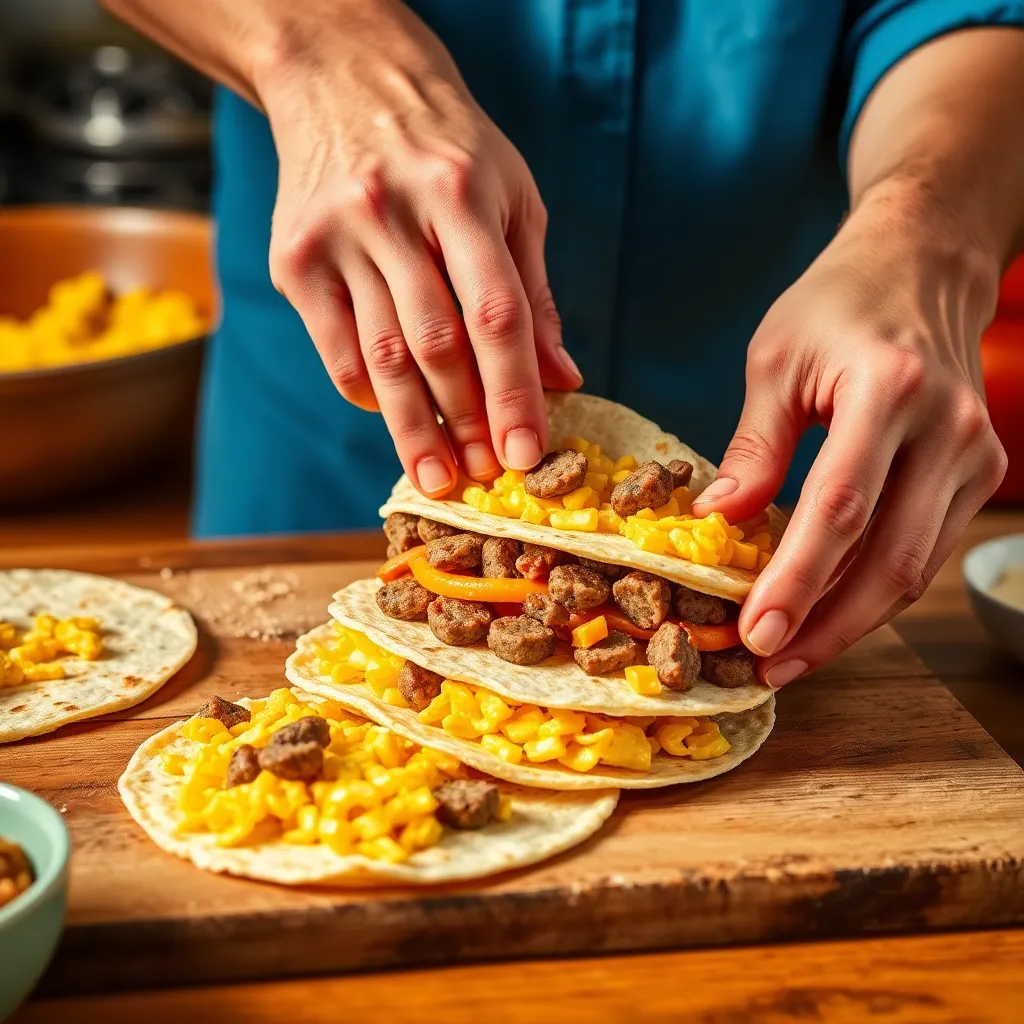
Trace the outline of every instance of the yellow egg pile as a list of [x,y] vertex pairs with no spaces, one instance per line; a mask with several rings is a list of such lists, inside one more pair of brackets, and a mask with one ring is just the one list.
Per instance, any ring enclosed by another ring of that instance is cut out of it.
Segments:
[[462,500],[478,511],[562,530],[604,533],[616,533],[629,539],[635,546],[650,553],[671,555],[704,565],[727,565],[754,571],[762,570],[770,559],[773,546],[766,515],[747,525],[748,537],[740,527],[731,525],[717,512],[700,519],[690,514],[691,500],[687,487],[676,488],[667,502],[657,509],[645,509],[625,518],[616,513],[610,503],[611,491],[637,468],[637,460],[629,454],[614,461],[597,446],[579,437],[568,437],[559,446],[585,454],[589,468],[583,485],[558,499],[539,498],[525,492],[525,473],[507,469],[488,489],[478,485],[469,486],[462,492]]
[[21,635],[13,623],[0,621],[0,687],[18,685],[24,682],[37,682],[65,678],[64,658],[71,657],[89,661],[96,661],[103,654],[102,628],[98,620],[88,617],[72,617],[63,619],[47,614],[37,615],[32,628]]
[[[706,718],[657,716],[619,718],[586,712],[549,708],[517,702],[476,685],[445,680],[437,697],[417,716],[423,724],[438,725],[453,737],[479,742],[484,749],[510,764],[556,762],[575,771],[588,772],[600,764],[650,772],[652,756],[659,754],[703,760],[720,756],[732,749],[715,721]],[[381,650],[366,636],[335,623],[335,640],[320,647],[318,670],[338,685],[364,681],[386,703],[400,707],[409,707],[397,686],[404,659]]]
[[[178,799],[180,815],[179,832],[212,832],[218,846],[233,847],[255,839],[302,845],[324,844],[340,856],[357,855],[397,863],[406,860],[412,853],[438,844],[445,830],[435,813],[439,805],[431,790],[450,779],[468,777],[458,759],[411,742],[348,711],[333,701],[304,703],[284,687],[250,704],[251,719],[228,729],[220,720],[195,717],[184,726],[184,737],[193,747],[188,754],[170,748],[160,756],[165,771],[182,778]],[[283,779],[263,770],[252,782],[223,788],[232,753],[245,743],[257,749],[266,746],[275,731],[308,716],[324,717],[330,728],[330,741],[324,753],[323,780],[310,783]],[[500,806],[499,819],[508,820],[512,808],[506,798]]]
[[210,324],[199,312],[191,297],[180,291],[138,288],[113,297],[103,276],[95,271],[89,271],[59,282],[51,287],[46,304],[25,321],[0,316],[0,373],[23,371],[118,357],[169,345],[196,337],[208,330]]

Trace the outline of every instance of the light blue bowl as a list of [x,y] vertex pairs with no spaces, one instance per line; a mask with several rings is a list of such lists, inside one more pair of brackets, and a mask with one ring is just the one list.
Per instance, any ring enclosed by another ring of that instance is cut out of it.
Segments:
[[50,961],[62,930],[66,907],[70,844],[67,830],[59,813],[47,802],[24,790],[0,782],[0,837],[19,844],[24,850],[34,869],[35,880],[31,887],[0,910],[0,1021],[5,1020],[33,989]]

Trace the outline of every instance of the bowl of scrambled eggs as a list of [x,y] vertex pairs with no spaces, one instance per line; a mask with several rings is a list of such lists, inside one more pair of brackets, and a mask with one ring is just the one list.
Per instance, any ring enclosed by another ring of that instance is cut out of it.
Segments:
[[49,501],[104,484],[161,460],[170,449],[185,450],[191,432],[204,341],[216,313],[211,264],[212,229],[207,217],[179,212],[112,208],[31,207],[0,210],[0,248],[8,257],[0,283],[0,406],[3,410],[5,444],[0,445],[0,508]]

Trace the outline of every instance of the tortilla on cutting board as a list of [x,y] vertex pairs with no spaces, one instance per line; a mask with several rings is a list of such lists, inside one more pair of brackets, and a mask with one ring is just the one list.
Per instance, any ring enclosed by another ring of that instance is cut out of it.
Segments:
[[[384,517],[396,512],[410,513],[491,537],[507,537],[533,544],[544,545],[582,557],[644,570],[705,593],[740,602],[745,598],[757,576],[755,572],[734,567],[702,565],[678,557],[644,551],[619,534],[568,531],[480,512],[460,500],[425,498],[404,474],[379,512]],[[639,462],[654,460],[665,464],[676,459],[691,463],[694,468],[688,490],[695,497],[715,479],[716,467],[679,440],[636,412],[617,403],[586,394],[550,392],[546,394],[549,423],[549,447],[558,445],[565,436],[581,436],[600,446],[612,459],[631,453]],[[771,536],[777,544],[787,523],[785,515],[773,504],[768,510]]]
[[382,584],[378,579],[358,580],[337,593],[328,611],[337,622],[363,633],[386,650],[451,679],[483,686],[500,695],[519,702],[606,714],[620,717],[653,715],[698,716],[746,711],[768,701],[774,690],[758,683],[728,689],[700,680],[685,693],[665,688],[656,696],[639,695],[629,686],[622,671],[601,675],[588,675],[564,648],[539,664],[523,666],[500,660],[483,642],[466,646],[449,646],[435,637],[427,623],[388,618],[378,607],[374,596]]
[[[164,770],[160,758],[165,752],[191,756],[197,745],[181,734],[187,720],[173,724],[144,742],[133,756],[117,786],[129,813],[159,847],[210,871],[289,885],[437,884],[487,876],[537,863],[584,841],[601,828],[616,806],[619,793],[614,789],[591,793],[551,793],[504,787],[512,800],[512,817],[508,822],[491,824],[476,831],[448,830],[439,844],[411,855],[407,861],[398,864],[357,855],[340,856],[323,844],[297,845],[278,840],[233,847],[218,846],[214,834],[177,832],[177,795],[182,780]],[[318,703],[317,697],[293,689],[303,702]],[[244,698],[237,703],[249,707],[252,701]]]
[[0,744],[53,731],[63,725],[130,707],[148,698],[188,662],[197,647],[197,630],[190,614],[164,595],[114,579],[71,571],[14,569],[0,572],[0,621],[12,622],[20,630],[29,628],[35,615],[49,613],[59,618],[86,616],[101,620],[104,651],[99,659],[91,662],[73,658],[64,661],[65,679],[26,683],[0,688]]
[[[332,626],[326,623],[299,638],[294,652],[286,662],[286,674],[292,685],[335,701],[419,744],[452,754],[465,764],[491,775],[523,786],[562,790],[599,790],[611,787],[627,789],[646,789],[699,781],[724,774],[754,754],[770,733],[775,721],[775,703],[773,694],[757,707],[739,713],[713,716],[732,749],[722,756],[707,760],[693,760],[684,757],[654,756],[649,773],[601,765],[588,772],[575,771],[554,763],[516,765],[507,763],[475,742],[451,736],[440,727],[422,723],[414,710],[389,705],[377,697],[365,682],[336,683],[318,671],[316,647],[330,641]],[[479,685],[488,686],[491,682],[475,680]]]

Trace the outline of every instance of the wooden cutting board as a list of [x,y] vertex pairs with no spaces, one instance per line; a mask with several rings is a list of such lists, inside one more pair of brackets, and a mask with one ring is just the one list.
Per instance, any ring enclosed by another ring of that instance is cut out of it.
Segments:
[[493,880],[429,890],[297,890],[207,874],[153,846],[129,818],[116,793],[116,780],[138,743],[167,724],[191,714],[209,696],[261,696],[283,683],[282,666],[297,633],[325,619],[329,596],[337,587],[373,572],[376,563],[278,565],[261,572],[245,567],[139,573],[124,577],[173,595],[193,611],[201,626],[200,648],[192,662],[150,700],[137,708],[0,749],[0,777],[40,793],[65,813],[74,848],[67,930],[43,990],[64,993],[234,980],[462,960],[720,944],[1024,921],[1024,774],[888,627],[877,632],[818,675],[781,693],[776,730],[758,754],[730,774],[698,785],[624,796],[610,823],[587,844],[544,864]]

